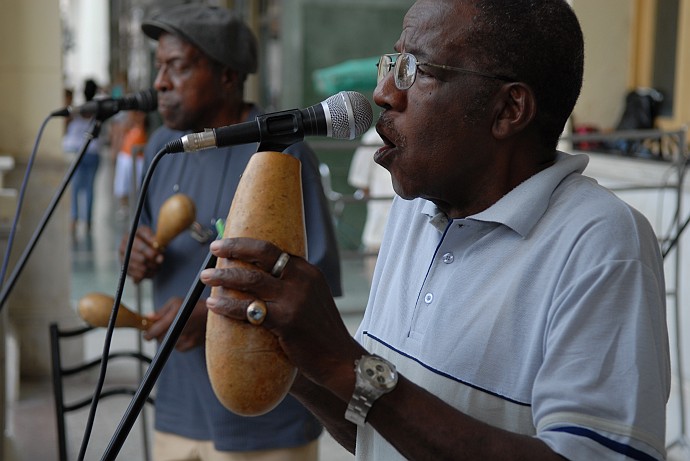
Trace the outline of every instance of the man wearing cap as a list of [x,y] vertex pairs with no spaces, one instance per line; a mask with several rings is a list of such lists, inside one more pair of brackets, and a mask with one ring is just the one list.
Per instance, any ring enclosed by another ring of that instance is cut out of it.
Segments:
[[[208,253],[209,242],[217,235],[218,221],[226,217],[240,177],[249,159],[258,149],[256,143],[164,157],[157,166],[147,193],[145,207],[132,251],[128,273],[136,283],[152,277],[155,322],[145,335],[147,339],[163,339]],[[206,291],[199,300],[157,382],[154,454],[155,461],[180,460],[316,460],[317,441],[322,429],[316,419],[289,395],[278,407],[265,415],[248,418],[235,415],[220,404],[212,390],[207,373],[204,350],[206,316]],[[165,125],[152,134],[145,151],[145,167],[165,144],[188,133],[253,120],[260,112],[259,108],[242,100],[245,77],[257,70],[257,42],[249,28],[229,10],[197,5],[184,5],[168,9],[144,22],[142,28],[147,36],[157,41],[156,62],[158,72],[154,85],[158,93],[158,110]],[[298,143],[285,150],[301,160],[309,260],[324,272],[334,296],[341,295],[339,259],[331,217],[321,185],[316,156],[305,143]],[[187,194],[196,205],[196,223],[191,230],[176,237],[162,252],[153,245],[158,212],[165,200],[175,193]],[[119,249],[124,252],[126,236]]]

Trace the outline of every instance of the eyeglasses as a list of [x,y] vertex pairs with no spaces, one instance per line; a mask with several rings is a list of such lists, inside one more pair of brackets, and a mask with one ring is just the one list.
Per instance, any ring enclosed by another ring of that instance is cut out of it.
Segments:
[[515,80],[508,77],[479,72],[462,68],[424,62],[419,62],[414,55],[407,53],[395,53],[391,54],[385,54],[381,56],[377,65],[378,69],[377,83],[381,82],[393,68],[396,88],[400,90],[406,90],[410,88],[415,81],[417,73],[417,68],[422,65],[447,70],[455,71],[478,76],[510,82]]

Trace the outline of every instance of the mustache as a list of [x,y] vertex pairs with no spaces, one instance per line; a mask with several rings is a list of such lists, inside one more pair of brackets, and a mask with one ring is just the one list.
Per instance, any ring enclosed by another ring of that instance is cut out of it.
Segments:
[[376,124],[376,128],[379,134],[384,140],[386,143],[394,145],[395,147],[402,148],[406,147],[406,136],[399,132],[394,125],[393,118],[386,111],[382,111]]

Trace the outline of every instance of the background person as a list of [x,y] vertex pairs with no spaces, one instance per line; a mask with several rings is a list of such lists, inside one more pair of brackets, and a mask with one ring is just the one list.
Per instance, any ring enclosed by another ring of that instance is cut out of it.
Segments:
[[[320,271],[293,255],[277,278],[269,273],[282,251],[269,243],[250,239],[226,239],[210,244],[214,255],[231,259],[227,270],[205,270],[200,277],[208,285],[237,289],[266,303],[267,313],[260,326],[273,333],[300,374],[291,391],[319,416],[332,434],[360,460],[444,459],[489,460],[664,460],[666,408],[671,378],[665,314],[665,284],[659,244],[646,218],[583,173],[588,157],[557,152],[558,141],[582,86],[584,43],[578,20],[565,0],[419,0],[408,10],[394,54],[381,56],[374,100],[383,110],[376,127],[384,142],[374,158],[390,172],[396,193],[375,271],[368,305],[355,339],[348,334]],[[249,302],[221,296],[207,299],[210,310],[245,321]],[[255,264],[232,266],[238,260]]]
[[[291,396],[266,415],[248,418],[235,415],[220,404],[212,390],[207,373],[204,348],[206,318],[205,293],[197,304],[157,382],[155,414],[154,459],[159,460],[316,460],[317,443],[322,427],[309,412]],[[256,143],[164,157],[159,163],[148,190],[142,224],[138,228],[128,272],[135,282],[152,277],[156,321],[146,334],[147,338],[163,339],[208,253],[208,244],[215,236],[215,220],[225,219],[240,178],[250,157],[257,151]],[[186,5],[168,9],[142,23],[144,33],[157,41],[156,60],[158,71],[154,86],[158,94],[158,110],[165,125],[152,134],[145,150],[145,166],[167,142],[192,132],[254,120],[262,109],[242,99],[246,75],[257,71],[257,48],[255,38],[247,26],[229,10],[197,5]],[[309,260],[319,267],[328,281],[329,291],[338,297],[341,293],[338,251],[328,206],[321,185],[316,156],[305,143],[299,143],[286,150],[301,160]],[[153,247],[158,212],[163,203],[176,192],[190,196],[197,208],[197,221],[208,228],[210,232],[185,233],[175,238],[162,253]]]
[[141,111],[128,111],[124,123],[122,141],[117,152],[113,182],[113,191],[119,205],[118,213],[124,216],[128,216],[129,206],[129,199],[133,183],[133,171],[136,176],[136,185],[141,183],[144,159],[143,150],[148,138],[147,129],[148,131],[147,114]]
[[367,213],[361,239],[364,253],[364,268],[370,280],[372,278],[378,252],[382,243],[384,231],[392,201],[395,194],[389,173],[374,161],[374,154],[384,143],[374,128],[370,128],[362,137],[362,145],[355,150],[348,174],[348,183],[359,190],[368,201],[366,205]]
[[[92,218],[94,191],[94,183],[100,162],[100,150],[101,144],[99,138],[95,137],[90,142],[73,175],[71,186],[72,193],[71,210],[71,230],[73,238],[76,237],[78,222],[84,222],[86,233],[90,234]],[[77,154],[81,149],[86,138],[86,134],[90,129],[93,119],[76,114],[69,121],[63,141],[63,151],[72,154]],[[97,93],[99,85],[92,79],[87,79],[84,83],[83,93],[86,102],[91,101]]]

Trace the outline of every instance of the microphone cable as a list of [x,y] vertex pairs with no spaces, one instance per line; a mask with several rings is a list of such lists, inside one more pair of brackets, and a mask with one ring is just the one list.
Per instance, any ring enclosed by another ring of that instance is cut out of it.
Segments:
[[[43,121],[40,127],[31,152],[17,198],[17,203],[15,213],[11,225],[2,265],[0,272],[0,288],[4,285],[5,278],[9,262],[10,254],[16,232],[21,211],[31,170],[37,154],[38,146],[42,137],[45,128],[53,116],[49,114]],[[2,308],[2,304],[0,304],[0,312]]]
[[[14,269],[6,283],[3,283],[0,293],[0,311],[1,311],[9,295],[43,231],[56,208],[92,138],[96,137],[100,128],[100,122],[94,119],[89,129],[86,133],[88,137],[82,147],[80,152],[72,163],[68,171],[61,184],[58,188],[34,232],[30,240],[15,266]],[[38,141],[42,136],[38,135],[25,174],[21,189],[14,221],[12,225],[13,233],[8,241],[7,250],[5,254],[2,277],[0,281],[4,282],[6,265],[9,261],[10,247],[14,238],[14,234],[18,225],[18,219],[21,212],[21,208],[30,174],[37,151]],[[55,114],[51,114],[43,123],[38,134],[42,134],[47,121]]]

